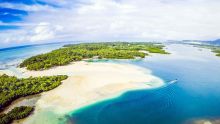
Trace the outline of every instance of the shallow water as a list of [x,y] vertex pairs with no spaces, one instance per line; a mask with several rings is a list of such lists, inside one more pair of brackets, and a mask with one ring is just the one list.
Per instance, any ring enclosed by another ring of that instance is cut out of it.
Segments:
[[119,97],[91,105],[70,113],[69,114],[69,122],[76,124],[173,124],[192,123],[188,120],[199,119],[211,119],[220,117],[220,77],[220,58],[216,57],[210,50],[202,49],[202,51],[195,47],[184,45],[168,45],[167,49],[173,54],[169,55],[155,55],[152,57],[148,57],[142,61],[112,61],[114,62],[135,64],[152,70],[155,75],[166,81],[178,79],[178,82],[174,84],[156,89],[150,90],[140,90],[128,92]]

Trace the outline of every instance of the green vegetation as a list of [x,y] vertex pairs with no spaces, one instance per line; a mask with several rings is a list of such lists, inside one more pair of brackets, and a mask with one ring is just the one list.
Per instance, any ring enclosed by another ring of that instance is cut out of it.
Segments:
[[220,56],[220,47],[215,48],[217,47],[213,48],[212,51],[212,52],[216,53],[216,56]]
[[0,78],[0,111],[14,100],[21,97],[35,94],[39,93],[53,89],[61,84],[61,81],[66,79],[68,77],[64,75],[56,76],[52,76],[36,77],[32,77],[24,79],[19,79],[13,76],[3,75],[1,75]]
[[70,63],[71,62],[75,61],[79,61],[83,59],[94,58],[92,57],[97,57],[100,59],[104,58],[109,59],[135,59],[133,58],[139,57],[143,58],[149,54],[140,51],[143,50],[152,53],[168,54],[167,53],[164,49],[163,51],[163,46],[159,44],[141,42],[137,43],[131,42],[133,43],[123,42],[107,42],[105,43],[87,43],[71,45],[65,45],[64,48],[61,48],[48,53],[35,56],[34,56],[23,61],[20,65],[20,67],[27,67],[28,70],[39,70],[48,69],[55,66],[65,65]]
[[[14,100],[19,98],[22,97],[39,93],[53,89],[61,84],[61,81],[66,79],[68,77],[64,75],[57,76],[53,76],[35,77],[31,77],[24,79],[19,79],[13,76],[9,76],[4,74],[0,76],[0,111],[1,111]],[[0,114],[0,124],[8,124],[12,122],[14,120],[16,120],[24,118],[31,114],[31,113],[34,109],[34,107],[24,106],[19,106],[21,107],[16,107],[6,114]]]
[[211,49],[213,53],[216,53],[216,56],[220,56],[220,46],[208,45],[195,45],[195,46],[203,48]]
[[31,114],[34,109],[33,107],[25,106],[19,106],[21,107],[16,107],[6,114],[0,114],[0,124],[8,124],[12,122],[14,120],[16,120],[24,118]]

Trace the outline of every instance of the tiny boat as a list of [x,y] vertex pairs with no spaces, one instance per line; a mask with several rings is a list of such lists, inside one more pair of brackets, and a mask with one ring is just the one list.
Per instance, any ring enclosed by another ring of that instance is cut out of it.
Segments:
[[172,80],[167,83],[168,84],[173,84],[177,82],[179,80],[177,79],[173,80]]

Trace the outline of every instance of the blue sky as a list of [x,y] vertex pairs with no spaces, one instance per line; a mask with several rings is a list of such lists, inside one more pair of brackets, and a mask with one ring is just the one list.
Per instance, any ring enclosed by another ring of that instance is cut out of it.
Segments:
[[183,40],[187,39],[198,40],[212,40],[220,38],[220,0],[134,0],[57,0],[0,0],[0,48],[28,44],[35,44],[47,42],[74,41],[74,40],[87,41],[112,41],[125,40],[134,41],[177,40]]

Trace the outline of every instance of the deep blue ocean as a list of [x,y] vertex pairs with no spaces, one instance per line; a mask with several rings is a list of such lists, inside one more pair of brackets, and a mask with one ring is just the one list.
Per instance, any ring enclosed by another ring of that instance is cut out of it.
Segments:
[[202,49],[186,45],[167,45],[167,49],[172,54],[168,55],[156,55],[152,57],[148,57],[144,60],[136,61],[115,61],[117,62],[134,64],[152,70],[153,74],[161,78],[166,81],[177,79],[177,83],[169,85],[160,88],[149,90],[144,90],[130,91],[119,97],[108,100],[85,107],[69,114],[69,122],[76,124],[186,124],[190,124],[197,120],[203,119],[212,120],[220,118],[220,58],[215,56],[210,50]]
[[[168,44],[166,48],[171,54],[169,55],[155,55],[147,57],[143,60],[108,60],[105,62],[124,63],[128,63],[140,66],[152,70],[153,74],[168,82],[177,78],[178,82],[170,85],[165,85],[162,87],[156,89],[152,89],[129,91],[118,97],[103,101],[95,104],[89,105],[78,110],[72,112],[65,116],[70,124],[186,124],[191,124],[193,121],[202,119],[211,120],[220,119],[220,57],[216,57],[210,50],[193,47],[193,46],[177,44]],[[35,55],[53,50],[61,47],[66,43],[60,43],[58,44],[54,44],[36,45],[6,49],[0,50],[0,69],[8,69],[12,70],[15,69],[17,64],[25,58]]]

